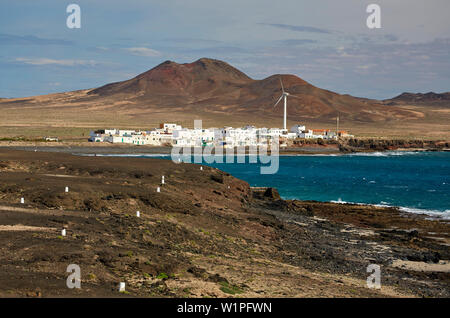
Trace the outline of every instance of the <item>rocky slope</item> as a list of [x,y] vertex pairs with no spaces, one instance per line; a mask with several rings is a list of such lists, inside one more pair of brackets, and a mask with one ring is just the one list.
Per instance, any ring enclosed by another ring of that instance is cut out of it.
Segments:
[[[449,296],[449,223],[430,219],[423,216],[407,216],[392,208],[386,208],[281,200],[274,189],[258,191],[250,188],[248,184],[216,169],[192,164],[176,164],[168,160],[129,158],[82,157],[59,153],[17,151],[2,149],[0,153],[0,212],[0,296],[70,296],[215,297],[245,296],[250,297],[310,297]],[[366,284],[366,267],[373,262],[382,267],[382,290],[367,289]],[[71,263],[81,267],[82,289],[68,289],[66,268]],[[117,293],[118,282],[126,281],[126,293]],[[61,236],[61,228],[67,228],[67,236]],[[165,175],[165,184],[161,185],[161,175]],[[25,200],[24,204],[19,203],[22,196]],[[160,185],[161,193],[155,192]]]

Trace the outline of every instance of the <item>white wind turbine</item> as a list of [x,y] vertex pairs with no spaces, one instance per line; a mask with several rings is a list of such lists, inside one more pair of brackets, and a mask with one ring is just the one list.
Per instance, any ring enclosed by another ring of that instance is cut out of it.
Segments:
[[284,98],[284,117],[283,126],[284,130],[286,130],[287,120],[287,97],[290,96],[296,98],[300,98],[296,96],[288,93],[289,92],[284,91],[283,83],[282,82],[281,77],[280,80],[282,90],[282,94],[275,104],[274,107],[275,108],[280,101]]

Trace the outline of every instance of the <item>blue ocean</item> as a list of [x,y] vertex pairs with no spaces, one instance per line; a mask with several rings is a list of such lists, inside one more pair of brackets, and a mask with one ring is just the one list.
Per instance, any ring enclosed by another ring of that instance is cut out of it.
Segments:
[[[450,152],[379,152],[341,155],[292,155],[279,157],[279,171],[275,174],[260,174],[260,164],[248,163],[248,157],[245,163],[222,163],[204,164],[216,167],[246,181],[252,186],[276,187],[283,198],[290,199],[309,200],[356,203],[399,207],[405,211],[415,213],[424,213],[450,219]],[[170,159],[170,156],[162,156],[162,158]]]

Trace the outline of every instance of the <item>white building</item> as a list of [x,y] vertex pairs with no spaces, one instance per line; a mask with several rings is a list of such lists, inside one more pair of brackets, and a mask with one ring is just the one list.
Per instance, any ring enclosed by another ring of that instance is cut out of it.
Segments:
[[179,146],[195,146],[200,145],[201,136],[198,131],[199,130],[193,130],[186,128],[181,128],[183,129],[174,130],[173,133],[173,143]]
[[[278,138],[283,145],[286,145],[287,139],[303,138],[308,139],[337,139],[337,134],[327,129],[308,129],[303,125],[294,125],[289,130],[277,128],[258,128],[248,125],[241,128],[226,127],[218,129],[217,128],[201,129],[192,129],[184,128],[179,125],[170,123],[162,123],[159,128],[154,128],[148,131],[130,130],[112,129],[98,130],[90,133],[89,141],[100,141],[115,143],[124,143],[138,145],[171,145],[197,147],[211,145],[228,147],[251,146],[267,146],[274,138]],[[345,132],[339,132],[341,136]]]
[[304,131],[306,130],[306,126],[304,125],[295,125],[291,127],[290,132],[293,133],[299,134]]
[[304,130],[298,134],[298,138],[310,139],[314,138],[313,131],[309,129],[310,130]]
[[174,133],[172,132],[176,130],[180,130],[182,129],[181,125],[178,125],[174,123],[161,123],[160,125],[160,129],[161,129],[166,133]]
[[127,136],[128,135],[121,135],[123,136],[117,135],[113,136],[110,136],[110,139],[109,139],[111,143],[126,143],[131,144],[133,143],[133,139],[131,135]]
[[222,129],[216,129],[214,132],[215,144],[219,146],[231,147],[246,146],[250,146],[257,145],[258,141],[258,131],[255,127],[251,126],[245,126],[247,127],[241,128],[226,127]]
[[181,146],[190,146],[197,147],[209,145],[212,145],[215,139],[215,128],[209,129],[195,129],[181,128],[183,129],[173,131],[173,136],[174,144]]
[[118,129],[105,129],[104,133],[106,134],[104,135],[110,135],[110,136],[118,134]]
[[288,133],[282,136],[283,137],[284,137],[288,139],[293,139],[297,138],[298,134],[293,132],[288,132]]
[[137,133],[141,133],[139,131],[133,130],[117,130],[117,134],[120,136],[130,136]]

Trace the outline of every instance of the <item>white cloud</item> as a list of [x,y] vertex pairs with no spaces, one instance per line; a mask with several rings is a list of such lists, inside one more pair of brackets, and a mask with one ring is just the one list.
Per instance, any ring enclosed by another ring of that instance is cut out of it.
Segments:
[[161,56],[161,54],[160,52],[149,48],[143,47],[134,47],[130,48],[127,48],[125,49],[135,55],[141,56],[154,57]]
[[92,60],[85,60],[63,59],[59,59],[39,58],[16,58],[15,61],[30,65],[49,65],[70,66],[78,66],[83,65],[94,66],[98,64],[98,63]]

